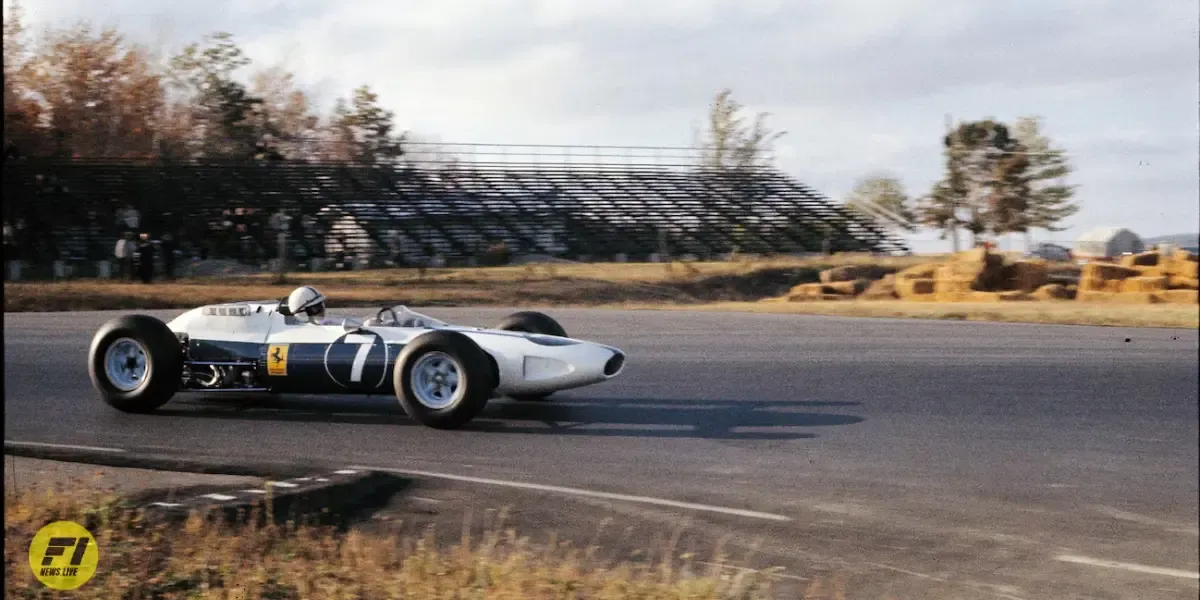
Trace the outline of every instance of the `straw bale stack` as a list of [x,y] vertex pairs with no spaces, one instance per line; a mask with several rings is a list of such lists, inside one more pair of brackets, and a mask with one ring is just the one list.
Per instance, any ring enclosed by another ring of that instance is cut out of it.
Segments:
[[1156,295],[1162,302],[1172,304],[1182,304],[1189,305],[1200,304],[1200,293],[1195,289],[1173,289],[1159,292]]
[[897,277],[893,274],[889,274],[880,279],[873,282],[863,291],[860,298],[867,300],[887,300],[900,298],[896,290]]
[[827,284],[845,282],[852,282],[861,279],[871,281],[883,277],[893,270],[877,265],[846,265],[820,271],[819,282]]
[[896,279],[901,280],[926,279],[933,279],[940,264],[936,263],[927,263],[916,265],[902,270],[896,274]]
[[1153,292],[1167,290],[1168,278],[1164,276],[1138,276],[1125,279],[1121,281],[1120,293]]
[[1017,290],[1025,292],[1033,292],[1049,282],[1049,272],[1048,263],[1044,260],[1020,260],[1005,266],[1004,283],[1003,287],[1007,290]]
[[895,282],[895,290],[898,296],[904,300],[930,300],[934,299],[935,287],[935,280],[932,278],[897,278]]
[[1154,304],[1163,303],[1159,295],[1165,292],[1117,292],[1086,290],[1080,290],[1077,295],[1077,300],[1084,302],[1116,304]]
[[1143,275],[1140,271],[1134,268],[1104,263],[1087,263],[1082,269],[1079,285],[1080,291],[1097,292],[1110,292],[1115,293],[1120,292],[1120,282],[1125,279]]
[[1064,300],[1071,299],[1072,296],[1067,287],[1061,284],[1047,284],[1039,287],[1033,293],[1034,298],[1040,300]]

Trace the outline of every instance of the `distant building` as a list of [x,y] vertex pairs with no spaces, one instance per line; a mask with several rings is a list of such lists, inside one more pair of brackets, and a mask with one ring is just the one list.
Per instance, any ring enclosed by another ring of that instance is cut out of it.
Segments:
[[1085,234],[1078,239],[1073,254],[1075,258],[1082,260],[1105,260],[1115,258],[1127,253],[1139,253],[1144,251],[1145,245],[1139,236],[1128,229],[1116,227],[1107,227],[1093,230]]

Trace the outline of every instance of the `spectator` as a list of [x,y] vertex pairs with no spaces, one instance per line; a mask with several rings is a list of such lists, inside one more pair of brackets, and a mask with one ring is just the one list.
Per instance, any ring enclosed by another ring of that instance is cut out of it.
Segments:
[[118,276],[123,279],[134,279],[133,261],[135,250],[135,243],[132,232],[126,231],[121,238],[117,241],[114,252],[118,265]]
[[128,231],[136,231],[140,224],[140,213],[131,204],[126,203],[124,207],[117,211],[117,226]]
[[148,284],[152,283],[154,271],[155,249],[153,243],[146,232],[141,235],[141,242],[136,249],[137,268],[139,276],[143,283]]
[[164,278],[168,280],[174,279],[175,263],[175,254],[177,247],[174,237],[169,231],[163,235],[161,242],[161,249],[163,253]]

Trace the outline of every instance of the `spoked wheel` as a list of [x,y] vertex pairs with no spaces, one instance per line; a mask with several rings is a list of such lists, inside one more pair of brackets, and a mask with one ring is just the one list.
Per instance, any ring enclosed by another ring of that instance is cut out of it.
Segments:
[[89,354],[89,374],[94,386],[106,403],[123,412],[144,413],[153,411],[171,399],[180,386],[183,361],[179,341],[171,330],[161,321],[145,315],[131,315],[112,320],[102,326],[93,338]]
[[394,375],[394,385],[397,399],[409,416],[425,425],[440,429],[452,429],[461,427],[478,415],[486,405],[496,384],[487,354],[467,336],[455,331],[436,330],[422,335],[406,346],[397,359]]

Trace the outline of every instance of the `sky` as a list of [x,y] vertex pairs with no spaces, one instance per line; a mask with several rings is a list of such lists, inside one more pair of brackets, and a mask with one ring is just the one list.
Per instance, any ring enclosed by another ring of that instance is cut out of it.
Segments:
[[[25,0],[22,5],[33,28],[81,21],[118,26],[132,38],[169,52],[216,30],[229,31],[257,65],[287,67],[323,107],[364,82],[376,90],[401,127],[424,139],[457,143],[647,146],[686,146],[692,142],[718,89],[729,88],[748,111],[770,113],[769,126],[785,133],[776,146],[776,165],[837,202],[842,200],[860,178],[877,173],[898,177],[913,196],[926,193],[945,168],[939,145],[948,119],[1043,117],[1045,134],[1070,153],[1080,210],[1060,232],[1035,232],[1035,240],[1068,243],[1094,227],[1124,226],[1145,237],[1200,230],[1200,10],[1194,0],[1010,0],[740,0],[211,0],[193,3],[152,0]],[[914,251],[941,251],[950,247],[935,231],[910,236]]]

